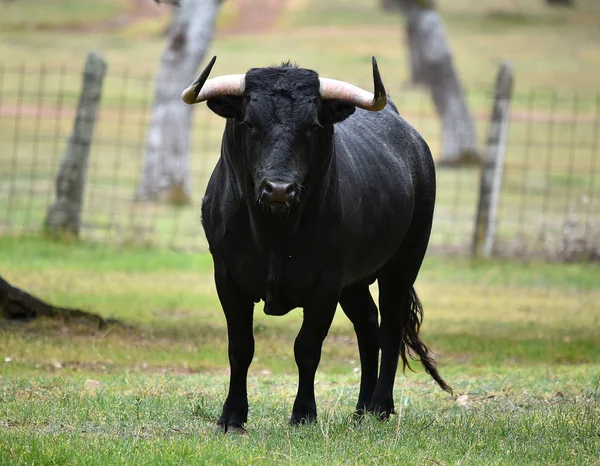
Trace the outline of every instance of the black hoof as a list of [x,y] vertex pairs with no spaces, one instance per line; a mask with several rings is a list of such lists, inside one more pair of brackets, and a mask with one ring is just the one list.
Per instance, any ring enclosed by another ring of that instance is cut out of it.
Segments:
[[353,414],[353,417],[363,417],[372,413],[369,409],[370,403],[368,402],[359,401],[356,406],[355,410]]
[[241,426],[230,426],[226,431],[227,434],[238,435],[247,435],[247,432],[245,428]]
[[392,400],[386,400],[388,401],[376,402],[372,402],[368,410],[371,413],[381,420],[385,420],[389,419],[390,415],[395,414],[394,404]]
[[358,408],[352,413],[352,417],[355,419],[360,420],[369,415],[372,414],[368,409],[362,408]]
[[293,412],[289,422],[293,426],[306,424],[315,422],[317,417],[316,412],[303,412],[305,413],[297,412]]
[[235,434],[244,435],[247,433],[241,422],[233,420],[228,419],[221,417],[217,422],[215,431],[219,431],[221,432]]

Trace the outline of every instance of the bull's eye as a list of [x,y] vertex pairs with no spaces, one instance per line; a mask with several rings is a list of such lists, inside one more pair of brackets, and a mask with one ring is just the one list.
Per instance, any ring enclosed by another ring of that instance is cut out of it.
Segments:
[[254,140],[261,140],[263,135],[261,130],[253,124],[248,120],[246,119],[241,122],[242,126],[243,124],[247,130],[246,134],[248,134],[246,135]]
[[306,133],[307,137],[311,137],[312,136],[322,128],[322,126],[317,122],[316,121]]

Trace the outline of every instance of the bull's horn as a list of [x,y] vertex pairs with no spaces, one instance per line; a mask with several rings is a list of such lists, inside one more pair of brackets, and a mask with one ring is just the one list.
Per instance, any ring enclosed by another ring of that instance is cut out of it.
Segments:
[[243,94],[245,89],[245,75],[241,74],[220,76],[207,80],[213,66],[216,60],[216,56],[214,56],[200,75],[197,80],[192,83],[182,94],[182,100],[186,103],[191,105],[202,102],[214,97],[227,95],[232,96],[239,96]]
[[346,82],[327,78],[320,78],[320,92],[321,98],[325,100],[334,99],[344,100],[355,105],[360,108],[371,111],[377,111],[381,110],[386,106],[387,100],[386,92],[380,75],[375,57],[372,58],[374,87],[374,94]]

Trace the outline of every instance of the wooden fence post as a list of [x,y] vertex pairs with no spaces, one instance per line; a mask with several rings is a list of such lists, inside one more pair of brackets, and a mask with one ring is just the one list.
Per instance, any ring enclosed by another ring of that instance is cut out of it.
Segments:
[[105,60],[95,52],[88,52],[85,64],[82,89],[72,132],[69,138],[66,150],[61,162],[56,182],[56,200],[48,210],[44,225],[46,232],[52,235],[67,233],[78,236],[81,228],[81,213],[83,201],[89,156],[102,90],[103,82],[107,66]]
[[510,105],[514,79],[512,66],[505,62],[500,65],[496,81],[494,100],[487,139],[486,152],[480,180],[479,200],[471,252],[473,256],[491,257],[496,233],[499,199],[502,182],[510,115]]

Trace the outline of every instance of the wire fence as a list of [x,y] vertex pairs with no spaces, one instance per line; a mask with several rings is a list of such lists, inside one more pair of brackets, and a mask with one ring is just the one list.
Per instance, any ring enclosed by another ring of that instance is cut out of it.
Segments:
[[[563,259],[599,259],[600,253],[600,96],[568,91],[537,89],[526,90],[517,88],[513,95],[510,129],[499,209],[495,253],[502,255],[539,256]],[[152,75],[109,69],[106,80],[89,163],[81,235],[84,239],[110,243],[143,243],[180,249],[205,250],[207,246],[200,222],[200,204],[206,184],[219,155],[224,120],[212,114],[205,105],[197,106],[192,139],[191,170],[192,178],[192,204],[179,207],[133,200],[142,167],[154,80]],[[0,65],[0,233],[21,233],[41,231],[47,208],[54,200],[56,175],[71,129],[81,85],[81,70],[64,67],[31,66],[9,67]],[[457,168],[438,168],[438,197],[430,251],[465,253],[469,251],[473,235],[479,191],[480,166]],[[404,117],[422,133],[436,158],[441,146],[440,123],[428,94],[421,89],[389,86],[388,91]],[[494,90],[491,84],[467,87],[467,97],[477,125],[479,144],[483,153]]]

